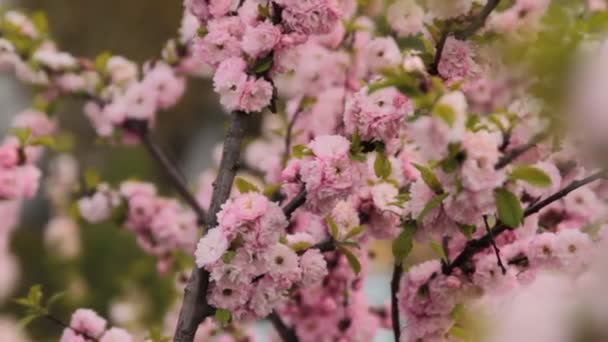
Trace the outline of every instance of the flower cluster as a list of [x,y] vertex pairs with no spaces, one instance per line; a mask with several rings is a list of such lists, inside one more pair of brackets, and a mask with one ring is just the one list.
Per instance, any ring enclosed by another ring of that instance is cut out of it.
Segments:
[[240,195],[224,204],[218,215],[218,225],[199,241],[195,254],[197,265],[210,271],[212,282],[209,294],[209,302],[216,307],[231,311],[234,316],[241,319],[249,317],[265,317],[286,299],[288,291],[295,285],[313,283],[321,280],[326,271],[325,262],[316,250],[310,250],[300,256],[289,246],[279,241],[285,233],[288,223],[280,207],[262,195],[251,192]]
[[78,206],[81,216],[90,223],[97,223],[113,218],[123,225],[137,236],[137,242],[144,251],[159,258],[158,263],[159,271],[167,271],[173,258],[173,253],[179,251],[193,251],[197,233],[197,221],[194,212],[185,208],[175,200],[158,195],[156,189],[152,184],[132,181],[121,183],[119,191],[114,190],[104,183],[97,185],[91,195],[81,198],[78,202]]
[[135,340],[130,333],[123,329],[114,327],[106,329],[107,321],[94,311],[89,309],[77,309],[73,314],[70,322],[69,327],[65,328],[59,342],[89,342],[93,341],[106,342],[130,342]]

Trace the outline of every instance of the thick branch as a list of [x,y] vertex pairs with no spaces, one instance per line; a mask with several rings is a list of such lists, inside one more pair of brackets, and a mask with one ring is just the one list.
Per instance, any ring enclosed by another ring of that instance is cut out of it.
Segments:
[[283,211],[286,217],[289,219],[294,212],[301,206],[305,203],[307,194],[305,189],[303,188],[292,200],[283,207]]
[[444,30],[446,31],[443,31],[439,40],[436,45],[436,50],[435,57],[433,63],[430,67],[429,72],[432,75],[438,75],[439,73],[439,67],[445,46],[448,37],[450,32],[448,30]]
[[147,123],[136,121],[130,121],[125,124],[125,128],[139,137],[147,151],[160,166],[176,190],[197,215],[198,225],[205,225],[205,213],[204,211],[194,196],[189,190],[184,179],[184,177],[176,166],[153,140],[147,127]]
[[[510,228],[502,223],[498,223],[495,227],[491,229],[489,233],[480,238],[469,241],[461,253],[455,258],[453,262],[443,267],[443,274],[450,274],[456,268],[460,268],[464,267],[469,263],[473,256],[491,246],[491,244],[494,238]],[[606,177],[606,171],[603,170],[583,179],[574,181],[564,188],[543,200],[527,208],[524,213],[524,218],[537,213],[541,210],[554,202],[563,198],[573,191],[595,181]]]
[[[217,215],[222,205],[229,197],[232,186],[238,167],[242,142],[245,131],[247,114],[240,112],[233,112],[231,116],[231,123],[224,142],[222,157],[217,177],[213,185],[214,189],[207,219],[208,227],[214,228],[217,224]],[[200,323],[214,313],[214,309],[208,304],[206,296],[209,283],[209,273],[202,268],[193,270],[188,283],[185,289],[184,298],[178,321],[174,338],[174,342],[192,342]]]
[[294,330],[286,325],[279,316],[276,312],[272,312],[268,317],[277,332],[280,336],[283,342],[298,342],[299,340]]
[[393,274],[391,282],[391,315],[392,325],[395,341],[400,341],[400,336],[401,330],[397,295],[399,291],[400,283],[402,277],[403,271],[403,265],[399,265],[395,264],[393,271]]

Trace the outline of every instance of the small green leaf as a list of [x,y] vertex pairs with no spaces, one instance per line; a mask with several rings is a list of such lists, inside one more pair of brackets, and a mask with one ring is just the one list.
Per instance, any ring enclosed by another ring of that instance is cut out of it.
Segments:
[[39,146],[44,146],[51,149],[54,149],[56,145],[54,138],[55,137],[49,136],[41,136],[35,138],[30,141],[30,145]]
[[458,322],[464,317],[465,313],[465,308],[463,304],[461,303],[460,303],[456,305],[451,312],[451,317],[453,321]]
[[366,227],[362,225],[360,225],[353,228],[348,232],[344,238],[344,240],[348,240],[360,234],[364,231]]
[[417,164],[413,163],[413,166],[419,171],[422,178],[425,183],[432,190],[437,194],[443,193],[443,189],[441,184],[437,177],[431,169],[422,165]]
[[98,172],[94,169],[87,169],[84,174],[84,182],[87,189],[95,189],[100,182],[101,181],[101,177]]
[[25,329],[32,321],[41,317],[41,315],[37,313],[31,313],[20,319],[18,323],[21,328],[21,329]]
[[361,265],[357,257],[348,249],[342,246],[338,246],[338,250],[346,257],[348,262],[354,273],[358,275],[360,273],[361,269]]
[[330,229],[330,233],[332,237],[334,240],[338,240],[339,238],[339,229],[337,225],[331,216],[328,215],[326,218],[326,221]]
[[31,304],[37,307],[41,307],[41,301],[43,296],[42,287],[42,286],[38,284],[33,286],[29,289],[27,298],[28,298]]
[[471,239],[477,228],[475,225],[465,224],[458,224],[458,226],[462,234],[466,236],[469,239]]
[[99,72],[100,73],[105,74],[106,72],[107,64],[110,59],[113,55],[108,51],[104,51],[95,58],[94,65],[95,70]]
[[216,321],[221,324],[224,325],[229,323],[231,319],[231,312],[227,310],[218,308],[217,310],[216,308],[215,317]]
[[427,202],[427,203],[416,219],[417,223],[421,224],[422,221],[430,212],[441,204],[445,198],[446,198],[450,195],[448,193],[444,193],[436,196]]
[[381,179],[385,179],[389,177],[390,176],[392,171],[392,167],[389,159],[382,153],[377,153],[376,156],[374,164],[374,170],[377,177]]
[[312,244],[307,242],[303,242],[297,242],[290,245],[290,247],[293,251],[298,252],[300,252],[306,250],[312,246]]
[[456,114],[453,108],[448,105],[442,104],[437,104],[433,109],[433,113],[443,120],[449,127],[453,126],[456,119]]
[[501,222],[508,226],[512,228],[517,228],[521,224],[523,217],[523,210],[521,206],[520,202],[516,195],[505,189],[495,189],[495,198],[498,215]]
[[552,182],[550,177],[543,171],[535,167],[529,166],[518,166],[510,173],[509,178],[511,180],[521,180],[526,182],[534,186],[542,188],[546,188],[551,186]]
[[262,75],[266,73],[272,67],[273,63],[273,54],[268,54],[268,55],[256,61],[256,64],[252,67],[252,72],[257,75]]
[[405,225],[403,230],[399,235],[393,242],[392,246],[392,250],[396,266],[397,265],[401,265],[405,258],[407,258],[413,247],[412,240],[416,230],[416,226],[415,223],[409,223]]
[[243,178],[239,177],[238,176],[235,180],[235,185],[240,193],[245,194],[243,193],[255,192],[259,193],[260,191],[258,187]]
[[46,309],[50,312],[55,303],[64,298],[66,298],[65,297],[67,293],[64,291],[65,292],[60,292],[56,293],[50,297],[47,301],[46,305]]
[[447,255],[445,251],[441,245],[437,242],[433,240],[432,239],[429,243],[431,248],[443,260],[447,260]]
[[31,136],[31,130],[28,128],[19,127],[15,127],[10,130],[10,134],[16,136],[22,146],[26,144],[30,138]]
[[449,330],[448,334],[460,340],[465,341],[470,341],[471,339],[469,335],[466,331],[466,330],[461,327],[457,326],[452,326]]
[[222,261],[226,264],[230,264],[235,257],[236,256],[236,252],[235,251],[231,251],[229,250],[224,253],[222,257]]
[[296,145],[292,147],[292,152],[295,158],[300,159],[304,158],[306,156],[313,156],[313,151],[304,145]]

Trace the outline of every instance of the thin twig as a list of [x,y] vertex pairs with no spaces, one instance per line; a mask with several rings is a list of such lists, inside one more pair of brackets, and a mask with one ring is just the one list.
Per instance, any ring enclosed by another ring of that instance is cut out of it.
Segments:
[[[463,250],[450,264],[445,266],[442,270],[444,274],[450,274],[456,268],[464,268],[476,254],[491,246],[491,242],[493,238],[498,236],[511,228],[503,223],[499,222],[489,233],[480,238],[468,241]],[[583,179],[574,181],[567,186],[545,199],[534,204],[527,208],[524,212],[524,218],[532,215],[538,212],[547,206],[558,200],[563,198],[573,191],[588,184],[606,177],[607,171],[602,170]]]
[[391,313],[392,327],[395,339],[395,341],[400,341],[400,336],[401,330],[399,312],[397,295],[399,291],[401,278],[403,273],[403,265],[397,265],[396,263],[393,269],[393,273],[391,283]]
[[333,239],[329,239],[324,241],[323,241],[312,246],[308,248],[298,251],[299,256],[300,255],[304,254],[307,250],[313,249],[317,249],[322,253],[334,251],[336,250],[336,244],[334,240]]
[[524,145],[509,151],[509,153],[500,158],[498,162],[495,166],[496,170],[502,169],[521,156],[531,149],[538,145],[541,142],[549,135],[541,133],[532,138],[529,142]]
[[473,35],[480,29],[484,26],[489,16],[499,4],[501,0],[488,0],[488,1],[478,16],[474,18],[472,22],[464,29],[460,31],[455,32],[455,37],[460,40],[465,40]]
[[[228,199],[237,170],[241,147],[245,131],[247,114],[240,112],[232,112],[231,117],[231,123],[224,142],[222,157],[217,178],[213,185],[214,189],[207,219],[208,227],[215,227],[217,223],[217,215],[223,203]],[[184,292],[184,297],[173,342],[192,342],[198,327],[203,320],[212,315],[215,310],[207,303],[207,292],[209,284],[209,273],[203,268],[198,269],[194,268]]]
[[286,134],[285,139],[285,149],[282,160],[283,166],[285,166],[289,158],[289,156],[291,152],[291,143],[292,139],[293,129],[298,118],[302,110],[298,110],[290,121],[288,125]]
[[100,341],[96,338],[91,336],[86,333],[74,328],[62,320],[50,314],[46,314],[44,317],[50,321],[63,328],[72,330],[75,333],[83,337],[87,340],[90,340],[95,342]]
[[160,166],[176,190],[196,214],[198,223],[201,226],[205,224],[205,213],[195,197],[190,191],[186,185],[185,178],[176,166],[153,140],[147,127],[147,123],[136,121],[129,121],[125,124],[125,128],[139,137],[147,151]]
[[280,336],[283,342],[298,342],[299,340],[296,333],[294,329],[287,326],[276,312],[277,311],[273,311],[268,317],[277,332]]
[[283,207],[283,211],[288,220],[294,212],[301,206],[305,203],[307,194],[307,193],[304,187],[292,200]]
[[507,272],[506,268],[503,263],[502,260],[500,253],[500,250],[497,245],[487,219],[487,215],[484,215],[483,218],[487,233],[490,237],[491,246],[493,247],[497,260],[497,264],[501,269],[503,276]]

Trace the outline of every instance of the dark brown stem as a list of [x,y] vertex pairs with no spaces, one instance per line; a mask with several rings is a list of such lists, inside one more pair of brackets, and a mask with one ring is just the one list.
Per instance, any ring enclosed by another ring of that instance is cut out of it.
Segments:
[[473,35],[480,29],[484,26],[489,16],[499,4],[501,0],[488,0],[488,1],[478,16],[476,16],[470,24],[464,29],[460,31],[455,32],[455,37],[460,40],[465,40]]
[[446,42],[449,36],[450,32],[446,28],[442,33],[440,38],[436,45],[436,51],[433,63],[430,67],[429,72],[432,75],[439,75],[439,65],[441,61]]
[[[463,250],[451,263],[442,268],[443,274],[450,274],[456,268],[463,268],[467,266],[473,257],[473,256],[491,246],[493,238],[498,236],[511,228],[499,222],[495,227],[491,229],[489,233],[480,238],[468,241]],[[567,186],[543,200],[538,202],[524,210],[524,218],[536,213],[554,202],[563,198],[573,191],[581,187],[606,177],[606,171],[602,170],[583,179],[574,181]]]
[[497,260],[497,264],[501,269],[503,276],[507,272],[506,268],[503,263],[502,260],[500,253],[500,250],[497,245],[495,241],[494,236],[488,223],[487,216],[484,215],[483,218],[487,233],[490,237],[491,246],[493,247]]
[[283,211],[288,220],[289,219],[290,219],[292,214],[301,206],[305,203],[307,194],[305,189],[303,188],[292,200],[283,207]]
[[283,342],[298,342],[299,340],[295,332],[295,330],[287,326],[276,312],[272,312],[268,317],[277,332],[280,336]]
[[392,327],[395,339],[395,341],[400,341],[400,333],[401,333],[399,312],[397,295],[399,291],[401,278],[403,273],[403,265],[399,265],[395,264],[392,277],[391,284],[391,313]]
[[205,213],[193,194],[190,191],[186,185],[185,178],[176,166],[153,140],[147,127],[147,122],[131,121],[125,124],[125,128],[139,137],[147,151],[152,157],[161,167],[163,171],[171,182],[173,186],[184,200],[196,214],[198,223],[201,226],[205,224]]
[[537,135],[530,141],[526,144],[512,150],[507,154],[501,158],[495,166],[496,170],[502,169],[518,158],[537,145],[547,137],[547,134],[542,133]]
[[79,330],[72,327],[68,324],[62,320],[50,314],[46,314],[44,317],[55,324],[63,328],[72,330],[75,333],[83,337],[87,340],[93,341],[96,342],[99,340],[98,339],[87,334]]
[[[213,185],[214,189],[207,219],[208,227],[214,228],[217,224],[217,215],[222,205],[228,199],[238,167],[238,162],[240,158],[241,146],[245,131],[247,114],[240,112],[233,112],[231,116],[231,123],[224,142],[222,157],[217,177]],[[213,314],[215,310],[207,302],[207,292],[209,284],[209,274],[206,270],[195,268],[192,273],[184,292],[184,298],[178,321],[174,338],[174,342],[192,342],[198,327],[205,319]]]

